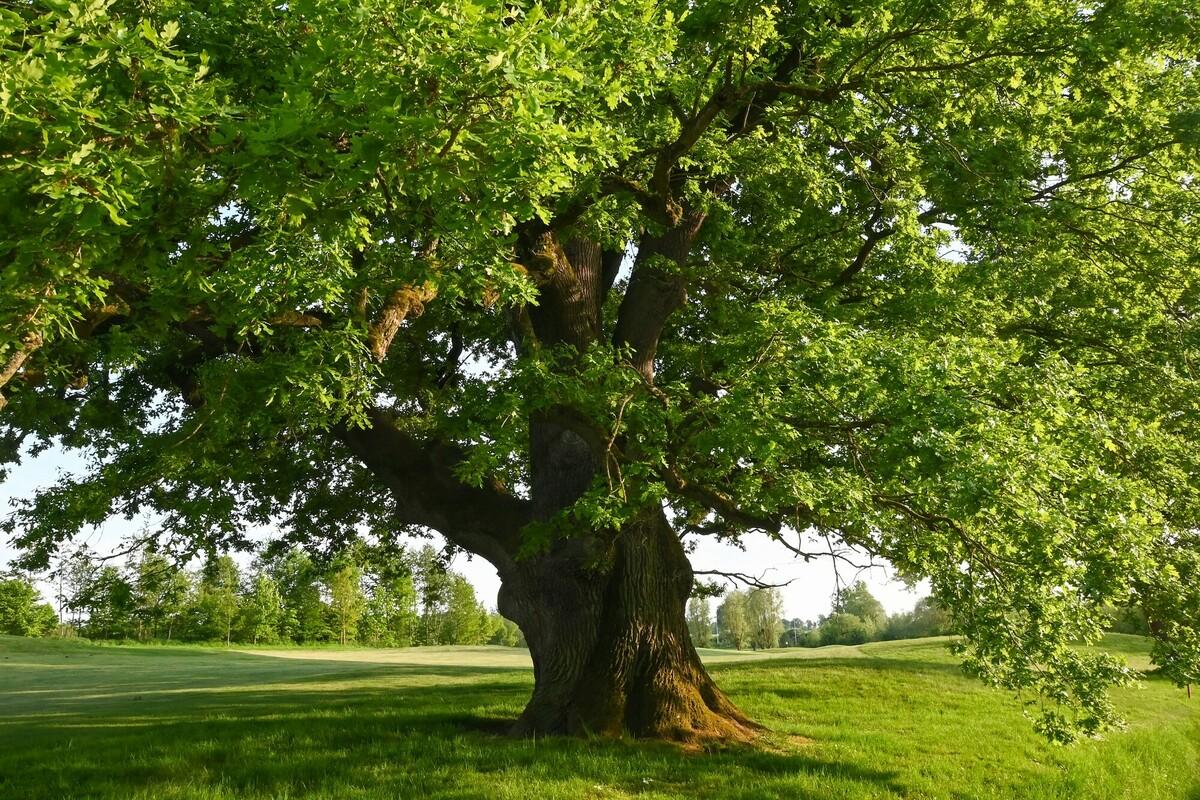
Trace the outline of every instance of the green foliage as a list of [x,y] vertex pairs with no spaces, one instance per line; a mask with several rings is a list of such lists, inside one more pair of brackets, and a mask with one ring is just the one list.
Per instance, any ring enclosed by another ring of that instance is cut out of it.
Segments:
[[754,649],[769,649],[779,646],[784,627],[781,619],[782,609],[782,598],[777,588],[759,588],[750,591],[747,596],[746,607],[746,614],[751,633],[749,638]]
[[525,647],[523,635],[516,623],[503,617],[497,613],[492,613],[490,617],[492,632],[491,638],[488,640],[488,644],[510,647]]
[[819,641],[821,645],[845,644],[860,644],[870,641],[876,637],[878,630],[873,622],[850,613],[840,612],[835,612],[823,621],[819,629]]
[[445,610],[442,615],[440,642],[469,645],[486,644],[493,635],[493,620],[487,611],[476,599],[473,587],[465,577],[451,572],[449,593]]
[[329,638],[330,631],[326,623],[320,591],[320,571],[306,552],[299,550],[288,550],[283,555],[272,558],[262,570],[273,579],[279,588],[284,608],[281,621],[281,636],[286,640],[297,642],[308,642],[323,641]]
[[46,636],[52,634],[58,626],[58,616],[49,604],[39,602],[40,596],[35,586],[20,577],[0,578],[0,634],[19,636]]
[[362,589],[362,574],[356,565],[349,564],[335,568],[326,579],[330,608],[336,618],[341,644],[357,638],[357,626],[365,608],[365,599]]
[[[355,643],[376,647],[406,647],[416,644],[525,646],[514,623],[486,609],[478,600],[470,583],[461,575],[448,569],[438,553],[428,546],[414,556],[391,546],[369,546],[357,540],[322,565],[303,550],[264,553],[246,575],[230,555],[210,559],[194,574],[163,555],[144,549],[122,568],[100,562],[88,550],[78,549],[62,562],[65,606],[75,613],[74,628],[89,638],[116,640],[247,643],[252,644]],[[37,591],[30,582],[16,578],[0,582],[0,623],[7,634],[29,636],[50,635],[59,622],[51,606],[37,603]],[[427,605],[418,604],[417,585],[424,588]]]
[[248,591],[241,599],[240,604],[238,626],[240,640],[255,643],[273,643],[279,641],[281,624],[284,616],[283,600],[278,585],[269,575],[261,574],[255,576]]
[[932,597],[926,597],[919,600],[912,611],[895,615],[889,616],[883,634],[883,639],[906,639],[953,634],[953,624],[948,612]]
[[712,643],[713,633],[713,622],[711,605],[707,596],[693,596],[689,601],[687,609],[687,622],[689,634],[693,645],[697,647],[708,647]]
[[398,577],[378,580],[373,584],[359,628],[360,637],[363,642],[373,646],[402,647],[414,644],[419,619],[416,608],[416,592],[412,576],[406,574]]
[[185,613],[191,585],[188,575],[177,569],[170,559],[161,554],[146,550],[128,567],[134,598],[136,623],[138,628],[138,638],[163,638],[169,640],[178,633],[181,616]]
[[833,611],[858,617],[876,630],[880,630],[886,625],[887,615],[882,605],[869,591],[865,583],[857,580],[853,585],[839,589],[833,599]]
[[724,600],[718,607],[716,613],[717,637],[720,644],[741,650],[749,643],[752,632],[748,615],[746,592],[732,591],[726,595]]
[[1200,684],[1200,629],[1195,622],[1200,619],[1200,533],[1192,531],[1161,543],[1163,570],[1145,594],[1144,614],[1156,640],[1153,652],[1156,662],[1162,665],[1162,671],[1179,686]]
[[228,645],[232,640],[233,624],[238,611],[241,582],[240,571],[232,556],[224,555],[209,560],[202,569],[197,587],[197,595],[193,610],[198,617],[195,624],[207,633],[203,638],[224,640]]
[[108,565],[100,568],[88,589],[85,607],[89,615],[86,628],[89,635],[96,638],[121,640],[134,637],[136,606],[133,587],[116,566]]
[[[1200,170],[1200,37],[1192,0],[1081,3],[1058,0],[745,4],[720,1],[465,3],[37,0],[0,8],[0,388],[8,402],[0,423],[3,462],[55,444],[84,451],[92,468],[39,493],[3,524],[38,570],[78,531],[116,513],[161,512],[164,537],[192,555],[248,545],[246,531],[278,519],[290,540],[339,544],[356,528],[395,532],[390,486],[350,457],[340,436],[383,408],[411,438],[464,451],[456,474],[475,487],[529,487],[529,419],[565,407],[615,461],[572,508],[524,531],[523,552],[541,552],[559,535],[617,528],[640,509],[665,505],[690,534],[799,539],[797,549],[856,546],[931,584],[961,633],[967,666],[990,683],[1027,696],[1055,739],[1094,733],[1114,721],[1104,689],[1129,677],[1114,660],[1072,649],[1103,635],[1106,605],[1147,607],[1164,671],[1187,683],[1200,671],[1194,532],[1200,525],[1200,288],[1197,175]],[[522,232],[542,226],[631,254],[643,232],[659,233],[683,207],[704,217],[689,257],[650,266],[685,282],[687,299],[655,339],[653,383],[611,345],[614,313],[632,282],[619,279],[593,342],[580,354],[520,338],[521,320],[550,305],[545,283],[517,258]],[[277,574],[288,639],[328,639],[317,575],[295,562]],[[420,585],[419,643],[438,639],[451,583]],[[206,584],[204,624],[231,637],[230,582]],[[381,360],[376,325],[396,293],[418,299]],[[130,604],[100,624],[115,637],[163,625]],[[115,611],[125,590],[109,573],[97,583]],[[735,614],[722,630],[743,646],[750,636]]]

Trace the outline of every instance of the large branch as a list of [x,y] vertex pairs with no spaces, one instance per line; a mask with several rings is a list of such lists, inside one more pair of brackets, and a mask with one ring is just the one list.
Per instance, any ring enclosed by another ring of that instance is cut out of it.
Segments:
[[510,568],[520,544],[520,531],[530,519],[529,503],[506,492],[499,487],[475,487],[461,481],[454,472],[465,456],[461,448],[441,442],[423,441],[398,427],[386,412],[374,408],[368,414],[370,425],[362,429],[344,424],[335,429],[335,434],[351,451],[389,490],[395,499],[397,515],[403,522],[431,528],[440,532],[451,542],[488,560],[502,573]]
[[[35,327],[24,334],[19,341],[16,348],[0,366],[0,390],[25,370],[24,374],[28,377],[28,363],[30,358],[46,344],[44,333]],[[114,317],[128,313],[129,309],[123,300],[118,300],[90,310],[85,313],[81,322],[75,326],[75,336],[80,339],[86,339],[105,323]],[[24,319],[25,324],[34,324],[37,310]],[[0,410],[8,404],[1,390],[0,393]]]
[[[43,337],[39,332],[33,331],[25,335],[21,340],[16,349],[0,367],[0,390],[4,388],[11,379],[17,374],[28,359],[43,344]],[[2,390],[0,393],[0,409],[3,409],[7,402]]]
[[785,525],[811,521],[813,517],[813,510],[800,504],[789,510],[790,514],[777,513],[765,514],[748,511],[739,506],[737,499],[730,493],[696,482],[683,475],[675,465],[669,464],[658,472],[671,490],[713,512],[732,525],[738,528],[763,531],[776,536],[780,534]]
[[679,224],[661,234],[645,233],[640,240],[630,282],[620,305],[613,340],[618,349],[628,349],[630,364],[652,383],[654,375],[654,361],[659,341],[668,317],[686,301],[686,280],[683,270],[695,239],[705,219],[704,212],[693,212],[684,216]]
[[565,238],[558,232],[536,221],[519,226],[517,255],[523,268],[538,287],[538,303],[520,310],[527,315],[534,336],[539,344],[548,346],[567,344],[581,352],[598,338],[603,295],[607,290],[603,286],[603,251],[598,242],[579,236]]
[[[896,233],[896,227],[878,228],[885,212],[883,206],[878,205],[864,226],[861,244],[852,262],[837,275],[831,284],[831,288],[841,288],[847,286],[865,268],[872,253],[878,244]],[[924,226],[941,220],[943,212],[939,209],[934,208],[917,215],[917,221]]]
[[424,304],[434,299],[437,292],[436,287],[431,281],[420,285],[406,285],[391,292],[377,318],[370,324],[368,332],[368,347],[375,361],[383,362],[402,323],[410,317],[420,316],[424,310]]

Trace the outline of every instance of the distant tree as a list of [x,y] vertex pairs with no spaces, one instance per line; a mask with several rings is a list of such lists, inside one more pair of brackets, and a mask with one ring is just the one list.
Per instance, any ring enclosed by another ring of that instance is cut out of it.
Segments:
[[952,621],[948,613],[933,597],[923,597],[916,603],[913,610],[888,617],[887,625],[879,638],[887,639],[908,639],[942,635],[952,632]]
[[377,579],[372,583],[359,627],[361,639],[374,646],[403,647],[412,645],[417,631],[418,619],[416,608],[416,591],[410,574],[388,579]]
[[100,569],[86,596],[86,608],[89,614],[85,629],[90,637],[113,639],[132,638],[136,633],[134,589],[116,566],[108,565]]
[[691,597],[687,609],[687,623],[690,636],[693,643],[696,647],[708,647],[712,642],[712,613],[710,600],[707,596]]
[[212,638],[223,638],[226,644],[231,643],[233,624],[239,605],[240,574],[236,562],[227,554],[209,561],[202,571],[198,589],[198,604]]
[[873,639],[878,631],[874,624],[854,614],[843,612],[835,612],[822,621],[820,628],[820,645],[842,644],[844,645],[865,643]]
[[[797,647],[815,646],[810,643],[814,639],[809,635],[815,632],[817,626],[814,622],[800,618],[795,618],[784,621],[785,630],[780,642],[785,646]],[[814,641],[819,641],[819,633]]]
[[0,634],[20,636],[46,636],[53,632],[58,622],[54,609],[48,604],[39,602],[40,598],[39,592],[32,583],[18,576],[8,578],[0,578]]
[[1152,633],[1143,608],[1136,606],[1122,605],[1124,606],[1106,606],[1104,611],[1111,620],[1109,630],[1113,632],[1148,636]]
[[730,591],[717,609],[717,619],[718,631],[722,644],[730,645],[736,649],[744,649],[749,642],[751,630],[747,610],[747,599],[745,593],[738,591]]
[[835,613],[841,613],[850,614],[859,618],[872,629],[872,633],[883,630],[887,621],[887,614],[882,604],[872,595],[864,582],[857,581],[850,586],[842,588],[836,592],[833,601],[833,609]]
[[331,634],[325,617],[319,582],[320,577],[318,569],[309,556],[303,551],[292,549],[270,557],[262,567],[276,581],[283,601],[284,609],[281,631],[285,638],[297,643],[327,640]]
[[195,577],[191,572],[180,569],[173,572],[161,588],[160,603],[161,621],[164,626],[163,632],[167,641],[171,641],[186,617],[189,599],[193,593]]
[[446,608],[442,618],[441,631],[438,643],[458,645],[476,645],[485,643],[492,634],[491,622],[487,611],[478,601],[473,587],[467,579],[458,573],[450,572],[448,576],[448,588]]
[[488,641],[489,644],[511,647],[524,646],[523,638],[520,630],[516,623],[504,617],[498,613],[493,613],[491,617],[492,621],[492,634]]
[[336,620],[340,643],[344,645],[357,637],[357,626],[365,608],[366,602],[362,588],[362,573],[358,566],[347,563],[335,565],[325,581],[330,599],[329,606]]
[[822,640],[821,629],[818,627],[814,627],[802,632],[797,639],[798,646],[812,648],[822,646]]
[[188,575],[166,556],[145,549],[128,568],[133,592],[134,610],[138,638],[154,638],[165,633],[165,638],[171,639],[179,617],[187,602],[190,583]]
[[60,608],[70,613],[72,628],[79,629],[91,602],[90,595],[93,591],[99,567],[94,555],[86,545],[79,545],[68,552],[60,560],[57,572],[60,595]]
[[770,649],[778,646],[783,631],[782,612],[782,598],[777,588],[760,588],[749,591],[746,601],[746,614],[751,644],[757,649]]
[[239,638],[254,643],[272,643],[280,639],[280,628],[284,613],[283,601],[278,585],[272,577],[263,573],[254,574],[248,592],[240,599],[239,620]]
[[419,586],[421,612],[416,643],[423,645],[433,645],[442,643],[441,618],[449,601],[450,589],[450,577],[444,562],[432,547],[426,545],[416,555],[414,569]]

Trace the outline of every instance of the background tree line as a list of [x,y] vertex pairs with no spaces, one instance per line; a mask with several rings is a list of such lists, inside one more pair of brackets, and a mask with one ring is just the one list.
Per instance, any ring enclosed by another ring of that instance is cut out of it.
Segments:
[[816,620],[789,619],[782,617],[782,599],[778,588],[758,588],[727,593],[713,612],[713,602],[706,596],[693,597],[688,607],[688,620],[693,642],[700,647],[712,646],[739,649],[765,649],[783,646],[815,647],[833,644],[857,644],[869,641],[914,638],[951,633],[950,618],[931,596],[921,599],[912,611],[889,616],[863,582],[859,581],[835,592],[831,613]]
[[228,555],[212,556],[197,570],[185,569],[166,556],[145,549],[120,566],[107,563],[84,547],[65,555],[53,576],[60,613],[41,599],[32,579],[16,574],[0,580],[0,633],[34,636],[58,635],[113,640],[249,643],[258,644],[330,642],[385,647],[497,644],[515,646],[523,643],[516,625],[482,606],[467,578],[451,570],[433,547],[410,551],[355,542],[327,559],[317,560],[299,548],[262,552],[246,570]]
[[[911,611],[889,615],[863,582],[858,581],[835,592],[830,613],[815,620],[782,618],[782,599],[778,588],[760,588],[729,592],[713,611],[713,601],[703,592],[691,599],[688,608],[688,626],[694,644],[699,647],[710,647],[766,649],[777,647],[816,647],[837,644],[859,644],[872,641],[909,639],[952,634],[956,632],[948,612],[931,596],[920,598]],[[1149,636],[1150,630],[1141,608],[1108,606],[1105,610],[1110,620],[1108,631]]]

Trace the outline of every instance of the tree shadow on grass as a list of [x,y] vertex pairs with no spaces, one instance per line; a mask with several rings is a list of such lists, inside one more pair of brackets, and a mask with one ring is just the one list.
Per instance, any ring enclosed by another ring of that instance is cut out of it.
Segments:
[[[0,725],[0,798],[235,797],[402,797],[457,798],[489,797],[527,782],[542,796],[580,797],[653,792],[670,796],[807,797],[809,785],[866,785],[869,795],[904,794],[891,772],[827,760],[800,746],[790,753],[738,747],[699,755],[658,743],[567,739],[515,740],[501,734],[528,698],[532,675],[511,668],[432,665],[365,665],[348,662],[349,669],[318,675],[300,671],[271,679],[237,670],[226,671],[222,687],[160,688],[135,695],[119,690],[98,705],[73,704],[61,699],[38,712],[4,719]],[[93,695],[106,687],[92,686]]]

